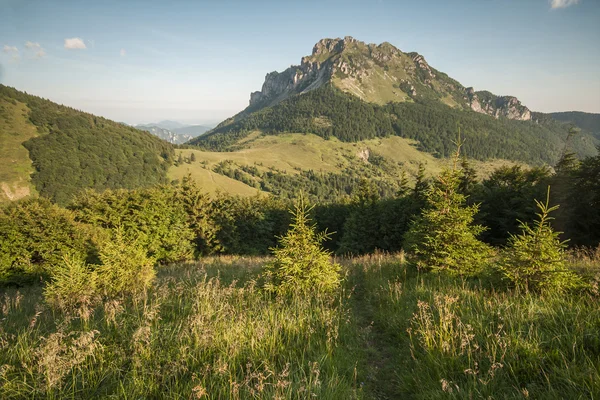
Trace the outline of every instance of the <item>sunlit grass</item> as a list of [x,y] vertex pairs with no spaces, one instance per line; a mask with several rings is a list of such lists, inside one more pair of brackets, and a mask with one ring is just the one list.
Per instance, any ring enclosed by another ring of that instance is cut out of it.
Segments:
[[[260,274],[265,258],[231,257],[211,257],[196,263],[163,266],[151,291],[136,300],[113,299],[95,308],[88,319],[53,311],[43,303],[41,286],[6,289],[0,295],[0,398],[140,398],[273,399],[478,398],[595,399],[600,393],[600,298],[593,288],[584,293],[562,295],[518,293],[488,279],[466,280],[433,274],[419,274],[406,264],[402,255],[388,256],[382,254],[359,258],[335,260],[344,266],[344,288],[332,295],[276,298],[260,290]],[[590,279],[600,275],[598,259],[591,254],[574,256],[572,263]]]

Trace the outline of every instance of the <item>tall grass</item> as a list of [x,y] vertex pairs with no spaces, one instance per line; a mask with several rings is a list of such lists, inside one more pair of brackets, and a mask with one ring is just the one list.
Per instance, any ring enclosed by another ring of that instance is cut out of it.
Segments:
[[256,288],[256,261],[241,259],[232,263],[210,260],[206,263],[171,266],[160,275],[155,286],[146,297],[135,302],[111,301],[96,309],[92,317],[85,321],[74,315],[54,314],[42,304],[39,288],[7,292],[2,301],[2,330],[0,334],[0,397],[4,399],[37,397],[50,398],[282,398],[358,398],[361,394],[356,382],[356,347],[345,292],[340,291],[333,295],[276,299]]
[[[394,352],[390,358],[395,367],[389,376],[395,386],[391,390],[399,398],[403,395],[423,399],[448,398],[477,398],[600,399],[600,297],[592,290],[586,293],[537,295],[492,287],[488,282],[455,278],[443,275],[419,274],[406,266],[374,259],[361,263],[361,268],[354,270],[358,280],[365,281],[367,300],[374,309],[374,328],[380,331],[380,338],[395,345],[384,349]],[[600,259],[586,258],[587,274],[600,276]]]
[[[583,293],[557,295],[516,292],[486,280],[470,279],[418,273],[404,262],[402,255],[388,256],[379,254],[360,258],[338,260],[346,272],[344,287],[335,293],[298,297],[274,297],[260,290],[259,272],[267,260],[260,258],[210,258],[194,264],[180,264],[163,267],[150,291],[135,300],[109,300],[85,314],[54,311],[45,305],[40,285],[0,292],[0,398],[61,398],[282,399],[470,398],[600,399],[600,298],[593,288]],[[590,281],[600,276],[599,259],[592,253],[574,254],[571,264]]]

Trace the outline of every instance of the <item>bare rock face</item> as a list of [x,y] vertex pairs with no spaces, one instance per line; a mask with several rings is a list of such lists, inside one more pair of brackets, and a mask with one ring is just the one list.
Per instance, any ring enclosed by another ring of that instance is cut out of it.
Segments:
[[517,120],[527,121],[532,119],[531,111],[519,101],[516,97],[510,96],[497,96],[485,91],[479,92],[475,92],[473,88],[470,87],[465,90],[467,98],[470,104],[470,108],[474,111],[492,116],[496,118],[503,117],[510,119]]

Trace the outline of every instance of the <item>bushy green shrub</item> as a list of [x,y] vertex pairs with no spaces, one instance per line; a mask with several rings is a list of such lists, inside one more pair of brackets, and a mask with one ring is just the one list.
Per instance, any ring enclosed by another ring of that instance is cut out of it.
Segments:
[[272,197],[263,196],[243,197],[221,194],[214,199],[214,221],[218,228],[216,238],[220,246],[219,251],[230,254],[261,255],[269,253],[269,249],[277,245],[277,237],[284,234],[289,224],[289,217],[285,203]]
[[135,297],[145,292],[154,279],[156,274],[154,269],[155,259],[149,257],[145,249],[134,241],[126,239],[120,230],[116,230],[112,238],[101,244],[99,251],[99,256],[102,264],[97,269],[98,287],[103,294],[109,297],[121,296],[130,294]]
[[556,290],[560,291],[578,287],[581,283],[581,279],[574,273],[567,268],[565,254],[566,242],[559,240],[560,233],[553,230],[549,222],[554,218],[549,216],[550,212],[557,210],[558,206],[549,207],[550,188],[548,187],[547,199],[545,203],[536,200],[536,204],[539,210],[537,221],[532,225],[522,222],[520,226],[522,231],[519,235],[511,235],[508,246],[505,250],[499,268],[503,275],[518,288],[526,290],[543,291]]
[[306,293],[311,291],[324,292],[330,291],[338,287],[340,283],[340,266],[332,262],[330,258],[330,253],[322,248],[321,243],[328,238],[327,232],[317,233],[316,226],[311,224],[308,214],[311,209],[306,205],[303,197],[301,196],[292,212],[293,220],[288,231],[280,240],[279,246],[273,249],[274,260],[266,266],[265,272],[266,284],[266,290],[280,294],[296,292]]
[[150,189],[106,191],[102,193],[88,191],[78,196],[70,207],[75,212],[77,220],[89,224],[111,230],[121,229],[125,238],[129,240],[135,240],[138,245],[146,250],[148,255],[163,263],[179,261],[191,258],[193,253],[191,241],[194,235],[188,224],[188,217],[182,204],[176,200],[176,193],[174,187],[160,186]]
[[39,199],[27,200],[13,204],[0,211],[0,283],[18,283],[38,277],[51,275],[53,267],[63,262],[63,256],[68,253],[73,254],[84,260],[93,253],[95,238],[97,232],[93,229],[75,221],[73,213],[58,206],[45,199]]
[[82,316],[89,315],[89,311],[97,298],[97,274],[86,263],[80,256],[72,254],[65,254],[62,261],[53,266],[51,274],[51,280],[44,289],[44,296],[46,300],[52,307],[60,309],[64,311],[71,311],[78,310]]

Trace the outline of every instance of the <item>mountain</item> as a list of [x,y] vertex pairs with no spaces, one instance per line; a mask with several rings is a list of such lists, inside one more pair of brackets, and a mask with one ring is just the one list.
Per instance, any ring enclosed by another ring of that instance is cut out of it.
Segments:
[[212,129],[212,127],[211,126],[199,125],[190,125],[192,126],[188,126],[181,128],[173,129],[173,133],[174,132],[181,135],[188,135],[192,137],[196,137],[201,135]]
[[154,126],[159,127],[163,129],[169,130],[173,130],[181,128],[187,127],[188,125],[180,123],[180,122],[168,120],[164,120],[156,123],[144,124],[147,126]]
[[136,129],[146,131],[161,139],[173,144],[181,144],[186,142],[194,138],[195,136],[184,134],[176,133],[170,130],[154,125],[136,125]]
[[0,174],[0,203],[38,194],[61,204],[68,203],[73,195],[87,188],[99,190],[150,186],[167,182],[167,171],[173,160],[174,150],[171,145],[146,132],[34,96],[0,84]]
[[[224,121],[214,129],[189,142],[208,150],[237,150],[247,145],[247,137],[253,132],[269,135],[287,133],[313,133],[324,138],[335,137],[341,141],[354,142],[389,136],[397,136],[414,140],[419,149],[439,157],[445,157],[451,154],[459,125],[466,140],[464,150],[468,156],[480,160],[503,158],[535,164],[555,163],[564,149],[568,127],[544,114],[532,112],[514,96],[498,96],[486,91],[478,91],[465,86],[429,65],[423,56],[415,52],[405,53],[388,43],[377,45],[364,43],[350,37],[342,39],[322,39],[315,45],[311,55],[302,58],[300,65],[293,66],[280,73],[274,72],[267,74],[261,91],[251,93],[249,106],[238,114]],[[572,146],[580,156],[594,155],[597,139],[588,134],[583,134],[573,140]]]
[[575,125],[581,129],[589,132],[597,138],[600,139],[600,114],[588,113],[582,112],[572,111],[570,112],[560,112],[550,113],[549,115],[556,120],[564,122],[571,123]]

